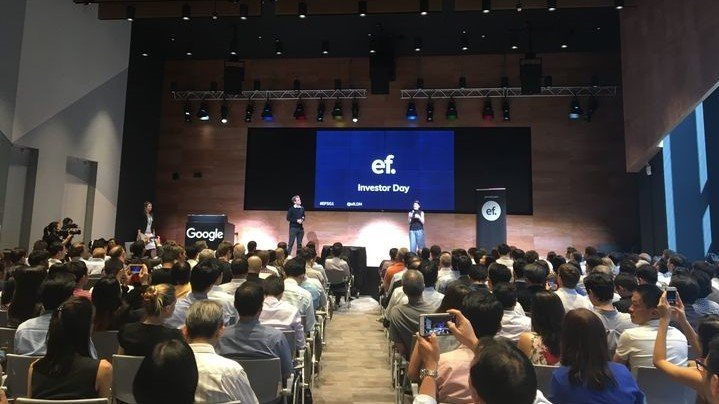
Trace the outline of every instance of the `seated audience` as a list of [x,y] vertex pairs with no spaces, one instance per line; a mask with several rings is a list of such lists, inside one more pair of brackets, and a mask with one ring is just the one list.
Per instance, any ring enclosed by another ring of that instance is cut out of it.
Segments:
[[77,399],[109,397],[111,392],[112,366],[108,361],[91,358],[89,346],[93,312],[93,305],[87,298],[71,297],[53,312],[47,339],[47,351],[45,356],[31,364],[28,373],[28,397],[39,399]]
[[516,291],[514,285],[507,283],[499,283],[493,286],[493,294],[503,306],[503,314],[501,322],[501,330],[496,334],[510,340],[517,344],[522,333],[531,332],[531,319],[525,315],[517,313],[516,308],[517,304]]
[[610,361],[604,327],[598,317],[590,310],[579,308],[567,313],[564,322],[561,341],[561,367],[554,371],[552,378],[551,391],[548,398],[553,404],[574,403],[627,403],[644,404],[645,398],[628,369],[624,366]]
[[260,258],[255,255],[247,256],[248,268],[248,272],[246,278],[246,282],[252,282],[257,283],[261,285],[262,281],[262,278],[260,278],[260,271],[262,267],[262,262]]
[[224,298],[217,298],[215,294],[211,295],[209,293],[217,281],[221,276],[221,272],[213,259],[207,259],[198,263],[191,271],[190,282],[192,291],[183,298],[177,300],[174,311],[171,317],[166,320],[165,325],[174,328],[179,328],[184,325],[186,313],[190,306],[196,301],[209,299],[217,302],[223,307],[224,319],[225,324],[233,324],[237,319],[237,313],[230,299]]
[[236,258],[231,261],[230,266],[232,274],[232,278],[230,282],[219,285],[219,288],[230,295],[234,296],[234,293],[239,286],[247,280],[248,268],[248,261],[243,257],[241,258]]
[[531,319],[532,331],[521,334],[518,342],[518,346],[527,356],[533,364],[550,365],[554,365],[559,362],[560,346],[560,341],[563,321],[565,313],[561,300],[555,293],[544,291],[535,294],[532,304],[532,315]]
[[228,283],[232,278],[232,274],[230,264],[232,257],[233,244],[227,241],[222,241],[218,246],[215,252],[215,257],[222,274],[220,284]]
[[392,285],[392,279],[394,275],[401,272],[405,270],[405,257],[409,254],[409,250],[406,248],[402,248],[398,251],[393,263],[386,269],[385,275],[383,279],[383,288],[385,293],[389,293]]
[[194,404],[196,388],[198,384],[198,369],[194,353],[185,341],[173,339],[157,344],[151,354],[145,357],[136,374],[133,384],[133,395],[138,404],[172,403],[177,404]]
[[296,346],[298,349],[304,346],[305,340],[305,332],[302,324],[301,317],[297,309],[289,303],[281,300],[285,289],[283,280],[279,277],[273,275],[263,280],[263,287],[265,295],[263,303],[262,311],[259,318],[260,323],[284,331],[293,331],[295,334]]
[[14,353],[19,355],[38,356],[46,355],[46,339],[52,316],[55,310],[72,295],[75,285],[75,278],[70,274],[62,272],[57,274],[52,278],[47,278],[41,283],[39,294],[42,305],[44,309],[44,313],[36,317],[27,320],[20,324],[16,331],[14,341]]
[[57,264],[63,264],[65,259],[67,250],[66,249],[65,244],[58,242],[53,242],[48,245],[47,251],[50,256],[48,260],[48,267]]
[[588,293],[588,297],[593,306],[593,312],[598,315],[606,330],[609,353],[613,356],[619,336],[627,329],[637,326],[632,323],[630,315],[626,313],[620,313],[612,303],[614,287],[611,276],[604,273],[596,272],[587,276],[584,280],[585,287]]
[[[639,366],[654,366],[652,361],[654,346],[659,327],[659,312],[657,308],[662,292],[656,285],[639,285],[633,295],[630,310],[631,320],[638,327],[628,329],[623,332],[618,341],[613,361],[625,364],[631,368]],[[668,361],[674,364],[682,366],[686,365],[688,349],[687,337],[674,327],[669,327],[667,334],[667,347]]]
[[173,313],[176,300],[173,286],[168,284],[160,284],[147,287],[142,295],[144,311],[146,315],[143,321],[125,324],[119,331],[118,338],[120,347],[118,353],[126,355],[141,356],[150,356],[158,343],[174,339],[183,340],[181,332],[177,329],[165,327],[164,323]]
[[104,248],[95,248],[92,252],[92,257],[85,261],[87,268],[88,272],[88,276],[101,275],[104,267],[105,263],[106,252]]
[[707,298],[712,292],[712,276],[702,270],[698,270],[694,269],[691,273],[692,278],[698,283],[699,291],[698,297],[692,306],[694,311],[700,316],[719,315],[719,303],[713,301]]
[[171,284],[174,285],[175,293],[175,298],[178,300],[188,295],[192,290],[190,281],[192,266],[187,262],[178,262],[173,265],[170,271]]
[[460,274],[452,268],[452,256],[448,252],[444,252],[439,255],[437,275],[436,290],[443,294],[448,284],[458,279]]
[[638,285],[636,278],[634,275],[627,273],[623,273],[619,272],[614,278],[615,291],[620,297],[619,301],[612,302],[619,312],[628,313],[631,306],[631,302],[632,296]]
[[42,305],[39,300],[38,290],[47,273],[46,269],[40,266],[34,266],[28,267],[20,266],[15,268],[13,275],[15,282],[15,288],[8,309],[8,326],[15,328],[21,323],[42,313]]
[[93,321],[95,332],[113,330],[119,330],[128,320],[129,309],[122,299],[122,290],[120,284],[116,278],[105,277],[98,280],[93,288],[92,295],[92,302],[95,308],[95,313]]
[[389,261],[388,259],[384,259],[380,264],[378,268],[380,279],[384,279],[384,274],[385,276],[386,271],[393,262],[395,261],[398,250],[397,248],[391,248],[389,251]]
[[87,267],[85,263],[81,261],[73,261],[65,263],[65,269],[75,277],[76,281],[76,285],[73,294],[75,296],[83,297],[91,299],[91,295],[90,291],[84,289],[86,288],[88,281],[88,271]]
[[511,282],[512,278],[512,273],[510,269],[504,265],[496,262],[489,265],[488,270],[488,282],[487,286],[491,291],[494,285],[500,283],[507,283]]
[[657,284],[658,282],[657,271],[650,264],[644,264],[637,267],[635,274],[639,285],[644,284]]
[[[237,323],[226,328],[224,334],[220,336],[218,345],[219,351],[222,355],[228,355],[251,358],[280,358],[283,377],[288,377],[292,371],[292,354],[288,343],[282,332],[269,326],[260,324],[259,319],[263,307],[264,293],[262,286],[252,282],[245,282],[235,291],[235,306],[240,317]],[[299,260],[294,262],[299,265]],[[304,265],[300,266],[304,270]]]
[[408,303],[399,305],[393,308],[391,312],[387,313],[387,319],[389,323],[389,335],[390,339],[395,345],[398,351],[406,357],[412,352],[414,334],[418,332],[419,328],[419,315],[424,314],[433,313],[439,305],[435,303],[425,302],[423,298],[424,284],[424,278],[421,272],[416,270],[407,270],[402,277],[402,288],[404,293],[408,299]]
[[514,277],[514,284],[517,291],[521,290],[526,289],[527,285],[527,281],[524,273],[524,269],[527,264],[526,260],[523,258],[519,258],[514,260],[512,270]]
[[270,258],[270,253],[265,250],[260,250],[255,254],[260,258],[262,265],[260,271],[260,277],[263,279],[272,274],[279,276],[279,272],[273,267],[269,266]]
[[[439,307],[444,297],[444,295],[436,290],[436,285],[437,273],[431,266],[427,265],[425,266],[420,266],[419,269],[423,276],[424,282],[424,289],[422,293],[422,298],[425,303],[435,307]],[[386,309],[386,313],[390,313],[394,307],[408,303],[409,300],[401,287],[397,287],[393,291]]]
[[172,283],[171,274],[171,269],[176,262],[184,262],[181,256],[185,253],[182,247],[176,246],[166,245],[162,247],[161,260],[161,268],[153,269],[151,273],[151,280],[152,284]]
[[322,283],[326,285],[328,281],[325,268],[317,262],[317,253],[313,243],[309,243],[301,249],[301,255],[305,260],[306,271],[308,276],[318,279]]
[[[495,261],[497,264],[505,266],[505,268],[513,268],[513,260],[514,259],[510,258],[511,249],[508,245],[503,243],[497,247],[497,252],[499,256]],[[490,269],[489,266],[488,264],[488,269]]]
[[556,293],[561,300],[566,313],[576,308],[585,308],[591,310],[592,306],[588,298],[577,293],[576,289],[579,282],[581,272],[575,265],[569,264],[564,264],[559,267],[557,280],[558,286]]
[[305,280],[305,274],[306,272],[304,263],[302,259],[296,257],[285,262],[285,272],[287,277],[284,281],[284,291],[282,296],[282,300],[291,304],[299,311],[300,316],[305,316],[305,332],[311,333],[315,326],[315,310],[311,293],[300,286]]
[[533,299],[536,294],[542,292],[546,291],[547,273],[541,265],[534,263],[525,265],[524,270],[524,274],[527,282],[525,288],[517,291],[517,300],[523,308],[525,312],[530,313]]
[[195,393],[195,403],[199,404],[210,403],[222,403],[236,401],[243,403],[259,403],[251,387],[244,370],[238,362],[224,357],[217,354],[214,347],[217,343],[224,330],[222,307],[216,302],[208,300],[201,300],[192,304],[188,310],[184,332],[188,342],[194,354],[198,373],[198,382]]

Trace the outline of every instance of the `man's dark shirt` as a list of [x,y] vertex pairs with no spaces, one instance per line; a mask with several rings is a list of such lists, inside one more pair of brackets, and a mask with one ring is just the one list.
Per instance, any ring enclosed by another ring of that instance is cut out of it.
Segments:
[[303,224],[297,222],[297,220],[305,218],[305,209],[301,206],[297,208],[292,205],[288,210],[287,215],[287,219],[289,222],[289,226],[292,227],[303,228]]
[[521,304],[523,309],[527,312],[531,312],[531,307],[533,298],[536,293],[546,290],[544,285],[535,285],[527,284],[526,288],[521,290],[517,290],[517,301]]
[[624,313],[628,313],[631,305],[631,296],[627,296],[629,297],[624,297],[622,298],[618,301],[613,303],[614,307],[620,312]]

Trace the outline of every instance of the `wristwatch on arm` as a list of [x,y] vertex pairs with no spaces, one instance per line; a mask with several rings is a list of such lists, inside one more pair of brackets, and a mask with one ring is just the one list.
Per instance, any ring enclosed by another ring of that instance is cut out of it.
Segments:
[[420,371],[420,380],[424,379],[426,377],[431,377],[435,379],[437,378],[438,374],[437,370],[436,369],[432,370],[424,368],[423,367]]

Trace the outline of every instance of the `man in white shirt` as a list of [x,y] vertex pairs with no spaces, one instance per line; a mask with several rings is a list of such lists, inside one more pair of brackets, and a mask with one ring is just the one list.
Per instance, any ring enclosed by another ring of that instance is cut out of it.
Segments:
[[310,292],[300,286],[305,280],[305,264],[303,260],[298,258],[294,258],[285,262],[284,269],[287,277],[284,281],[285,289],[281,300],[287,302],[297,308],[301,316],[305,316],[305,332],[313,332],[315,324],[315,314],[312,296]]
[[285,288],[283,280],[276,276],[272,275],[262,281],[265,297],[263,303],[263,307],[259,317],[260,324],[266,325],[282,331],[293,331],[295,334],[296,348],[301,348],[305,342],[305,334],[300,315],[297,309],[292,305],[285,301],[281,301]]
[[[437,291],[436,288],[437,274],[430,265],[418,265],[410,264],[411,269],[416,269],[423,274],[424,288],[422,294],[422,300],[427,304],[436,309],[439,307],[444,297],[444,294]],[[393,292],[387,307],[385,311],[387,316],[391,312],[394,307],[400,306],[408,303],[409,299],[402,287],[396,287]]]
[[53,242],[48,246],[47,250],[51,257],[48,260],[48,267],[49,267],[55,264],[62,264],[66,254],[66,249],[63,243],[57,242]]
[[235,361],[216,354],[214,347],[224,331],[222,307],[218,303],[208,300],[202,300],[194,303],[188,310],[185,327],[183,331],[194,354],[199,377],[195,394],[195,403],[219,403],[237,401],[244,403],[258,403],[245,372],[241,365]]
[[566,313],[577,308],[585,308],[591,310],[593,307],[588,298],[577,293],[576,288],[580,278],[579,270],[572,264],[561,264],[558,269],[558,275],[557,280],[558,288],[556,293],[562,301]]
[[259,250],[256,255],[261,259],[262,265],[260,272],[260,277],[264,279],[265,278],[270,275],[280,275],[277,269],[273,267],[268,265],[270,261],[270,255],[268,251],[264,250]]
[[522,333],[531,331],[531,318],[517,312],[515,308],[517,305],[515,286],[509,283],[499,283],[494,286],[492,291],[497,300],[503,305],[503,314],[501,324],[501,330],[496,334],[509,339],[516,344],[519,340],[519,338]]
[[436,290],[441,293],[444,293],[448,284],[455,280],[459,278],[459,272],[452,270],[452,259],[451,254],[447,252],[442,252],[439,258],[439,265],[437,277]]
[[[630,314],[632,322],[638,326],[624,331],[618,341],[614,361],[626,364],[631,368],[642,366],[652,367],[654,346],[658,330],[659,318],[657,307],[663,291],[655,285],[638,285],[631,298]],[[667,333],[667,361],[679,366],[687,366],[688,343],[686,337],[679,330],[670,326]]]
[[230,282],[223,284],[219,285],[220,290],[225,292],[234,297],[234,293],[239,286],[246,281],[248,272],[248,261],[244,258],[239,258],[233,259],[230,265],[233,276]]
[[502,244],[497,247],[497,251],[500,256],[495,262],[499,264],[505,265],[510,271],[513,267],[513,259],[509,255],[512,249],[506,244]]
[[613,306],[614,286],[611,275],[601,272],[593,272],[584,279],[585,286],[587,290],[589,299],[593,306],[593,310],[603,323],[607,332],[607,338],[610,355],[615,351],[618,339],[625,330],[636,327],[632,322],[629,314],[620,312]]
[[88,276],[97,275],[101,275],[104,268],[105,263],[106,259],[106,252],[104,248],[94,248],[92,254],[92,258],[85,261],[86,265],[88,269]]

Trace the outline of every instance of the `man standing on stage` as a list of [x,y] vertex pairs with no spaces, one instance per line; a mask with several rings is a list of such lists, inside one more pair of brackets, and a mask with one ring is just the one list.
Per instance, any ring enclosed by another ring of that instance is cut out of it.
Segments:
[[302,247],[302,242],[304,234],[303,223],[305,219],[305,209],[301,205],[301,200],[299,194],[292,197],[293,206],[288,209],[286,220],[289,222],[289,235],[288,252],[291,254],[295,239],[297,240],[297,245],[296,256]]

